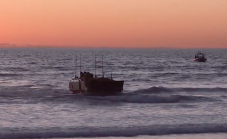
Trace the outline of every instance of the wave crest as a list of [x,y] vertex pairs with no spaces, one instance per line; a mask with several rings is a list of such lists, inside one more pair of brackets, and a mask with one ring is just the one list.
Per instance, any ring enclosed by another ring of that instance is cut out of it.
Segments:
[[133,93],[140,93],[144,94],[157,93],[175,92],[227,92],[227,88],[222,88],[218,87],[212,88],[186,88],[188,87],[184,88],[169,88],[160,86],[160,87],[153,86],[153,87],[146,89],[142,89],[132,92]]

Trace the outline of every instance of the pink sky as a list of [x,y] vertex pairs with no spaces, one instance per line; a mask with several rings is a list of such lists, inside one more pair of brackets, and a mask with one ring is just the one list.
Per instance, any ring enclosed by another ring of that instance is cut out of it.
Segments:
[[21,46],[26,44],[39,46],[43,45],[50,46],[75,46],[98,47],[167,47],[188,48],[201,47],[214,48],[218,47],[227,48],[227,0],[0,0],[0,46],[9,46],[2,43],[16,44]]

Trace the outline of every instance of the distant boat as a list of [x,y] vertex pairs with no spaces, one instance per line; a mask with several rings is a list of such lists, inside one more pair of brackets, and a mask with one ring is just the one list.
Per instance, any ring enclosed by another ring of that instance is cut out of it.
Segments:
[[[112,79],[112,75],[111,73],[111,78],[108,78],[104,77],[104,72],[101,78],[100,76],[99,79],[96,75],[96,57],[95,59],[95,77],[92,73],[88,72],[81,72],[80,70],[80,77],[76,77],[69,82],[69,90],[73,92],[74,93],[81,93],[91,95],[98,95],[105,96],[112,95],[116,95],[123,91],[123,87],[124,81],[116,81]],[[103,71],[103,57],[102,59],[102,73]]]
[[203,53],[199,51],[195,56],[195,57],[194,61],[199,62],[206,62],[208,60],[205,58],[205,54],[203,54]]

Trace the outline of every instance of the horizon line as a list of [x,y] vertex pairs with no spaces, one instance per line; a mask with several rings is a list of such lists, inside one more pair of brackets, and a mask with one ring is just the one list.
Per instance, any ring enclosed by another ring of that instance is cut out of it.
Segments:
[[0,48],[71,48],[88,49],[101,49],[99,48],[106,49],[141,49],[139,48],[144,49],[227,49],[227,47],[202,47],[204,46],[198,47],[182,47],[166,46],[150,46],[152,47],[136,46],[131,47],[123,46],[84,46],[68,45],[37,45],[33,45],[27,44],[21,45],[6,43],[0,43]]

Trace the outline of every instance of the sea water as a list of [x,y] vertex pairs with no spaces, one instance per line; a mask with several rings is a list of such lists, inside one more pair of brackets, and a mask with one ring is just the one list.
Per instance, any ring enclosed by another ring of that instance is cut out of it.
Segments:
[[[100,138],[104,137],[117,138],[188,138],[213,138],[226,138],[227,126],[227,49],[202,49],[208,60],[206,63],[193,62],[194,56],[199,49],[113,49],[105,48],[101,49],[45,48],[0,48],[0,139],[17,138],[64,138],[95,137]],[[105,77],[110,77],[112,73],[114,80],[124,80],[124,90],[120,96],[86,96],[79,94],[72,94],[68,89],[68,83],[76,74],[79,75],[80,68],[79,63],[81,58],[81,71],[95,72],[95,54],[97,62],[96,69],[98,77],[102,75],[102,54],[103,56],[103,68]]]

